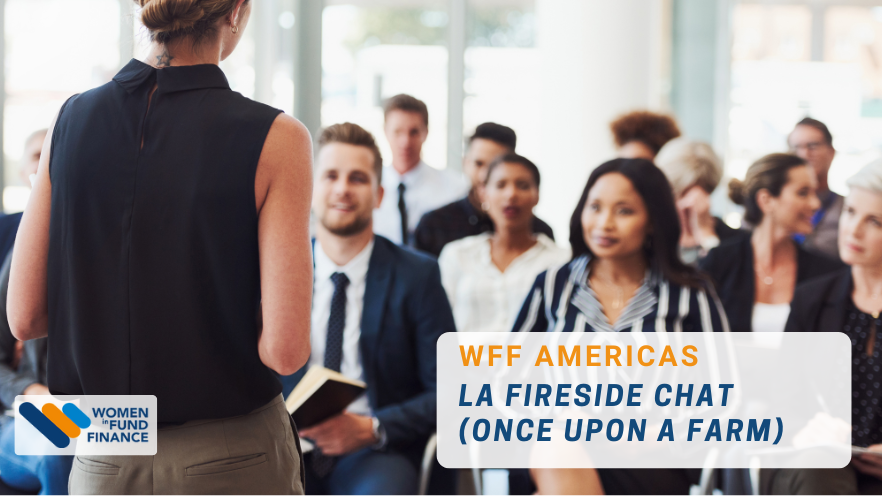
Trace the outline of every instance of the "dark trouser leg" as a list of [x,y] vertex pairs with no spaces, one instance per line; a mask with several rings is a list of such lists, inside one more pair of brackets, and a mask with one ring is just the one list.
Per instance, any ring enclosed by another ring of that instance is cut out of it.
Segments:
[[840,469],[764,469],[760,471],[760,478],[761,494],[802,495],[829,494],[833,495],[848,494],[858,494],[858,480],[856,471],[850,466]]
[[368,448],[343,457],[339,458],[332,472],[326,477],[325,483],[328,494],[414,494],[418,491],[419,477],[419,471],[412,461],[404,455],[393,451],[376,451]]
[[870,475],[858,473],[857,476],[859,494],[866,495],[882,495],[882,480]]
[[690,485],[689,475],[685,469],[599,469],[598,471],[605,493],[609,495],[620,494],[676,494],[689,495]]
[[306,495],[323,495],[328,494],[326,486],[326,481],[330,474],[323,477],[317,475],[312,468],[312,452],[304,453],[306,484]]

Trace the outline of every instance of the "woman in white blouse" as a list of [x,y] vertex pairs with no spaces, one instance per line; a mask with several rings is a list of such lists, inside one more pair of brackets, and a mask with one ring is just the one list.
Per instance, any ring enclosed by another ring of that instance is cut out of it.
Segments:
[[510,152],[490,164],[481,194],[484,208],[494,223],[495,231],[465,238],[446,245],[439,258],[442,281],[452,307],[458,331],[479,332],[509,332],[520,308],[538,274],[553,266],[566,263],[570,257],[569,250],[559,247],[544,234],[533,234],[533,209],[539,202],[540,173],[535,164],[523,157]]

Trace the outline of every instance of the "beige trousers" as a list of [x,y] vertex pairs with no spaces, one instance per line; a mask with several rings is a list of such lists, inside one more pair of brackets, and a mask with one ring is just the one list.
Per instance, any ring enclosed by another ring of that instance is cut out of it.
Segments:
[[69,482],[70,494],[303,494],[305,481],[299,438],[280,395],[268,404],[246,415],[224,419],[195,421],[160,429],[157,438],[157,455],[151,456],[75,456]]

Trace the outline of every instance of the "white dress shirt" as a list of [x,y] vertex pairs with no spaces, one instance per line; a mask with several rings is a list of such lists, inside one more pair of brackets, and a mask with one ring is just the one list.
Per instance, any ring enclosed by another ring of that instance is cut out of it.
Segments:
[[399,184],[403,183],[406,187],[404,197],[408,215],[408,231],[412,235],[423,215],[462,198],[468,193],[469,185],[461,174],[435,169],[422,162],[402,176],[391,166],[384,167],[382,183],[385,193],[380,207],[374,211],[373,218],[374,232],[397,244],[402,244],[401,233],[401,216],[398,208],[399,200]]
[[[364,381],[363,361],[361,356],[359,343],[361,330],[361,322],[366,284],[366,277],[374,244],[373,240],[345,266],[340,267],[330,260],[323,250],[317,239],[314,248],[314,286],[311,319],[311,355],[309,361],[310,366],[324,366],[324,360],[331,303],[335,288],[330,276],[335,273],[344,273],[349,281],[346,291],[346,312],[343,336],[343,353],[340,373],[349,378]],[[348,407],[348,411],[355,414],[371,416],[367,395],[363,394]]]
[[439,262],[443,284],[453,310],[457,330],[461,332],[509,332],[528,293],[538,275],[549,268],[567,263],[570,259],[570,250],[558,246],[544,234],[537,234],[537,244],[516,258],[502,273],[491,261],[490,240],[492,233],[484,233],[447,244],[442,251]]
[[786,303],[782,304],[769,304],[756,302],[754,303],[751,322],[753,332],[783,332],[791,310],[790,304]]

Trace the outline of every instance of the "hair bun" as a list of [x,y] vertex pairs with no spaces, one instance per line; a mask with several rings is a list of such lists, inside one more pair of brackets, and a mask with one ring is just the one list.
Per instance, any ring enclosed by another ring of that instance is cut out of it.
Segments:
[[745,205],[745,200],[746,190],[744,182],[736,178],[732,178],[728,184],[729,193],[729,197],[735,204],[743,206]]
[[205,15],[205,11],[200,5],[200,0],[138,0],[142,7],[141,18],[143,25],[153,33],[173,33],[192,29]]

